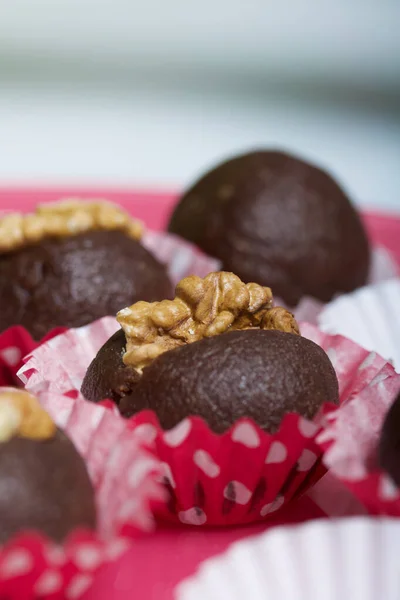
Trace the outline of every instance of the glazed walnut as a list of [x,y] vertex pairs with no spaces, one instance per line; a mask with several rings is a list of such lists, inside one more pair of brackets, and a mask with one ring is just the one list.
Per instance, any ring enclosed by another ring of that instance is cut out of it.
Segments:
[[56,433],[56,426],[46,411],[43,410],[37,399],[28,392],[14,388],[0,387],[0,442],[4,442],[15,436],[27,438],[34,440],[43,440],[53,438]]
[[159,355],[174,348],[233,330],[254,329],[275,329],[286,332],[299,334],[298,326],[292,314],[284,308],[274,307],[271,289],[254,283],[244,284],[234,273],[218,272],[209,274],[203,279],[196,276],[191,276],[184,279],[177,285],[173,301],[166,300],[152,303],[139,302],[118,312],[117,319],[125,334],[127,342],[123,359],[125,364],[134,368],[139,373]]
[[139,240],[143,232],[143,227],[140,221],[132,219],[128,213],[118,206],[106,201],[87,201],[75,199],[71,199],[37,206],[34,213],[24,215],[19,213],[13,213],[7,214],[0,219],[0,252],[10,252],[27,245],[38,242],[47,237],[65,237],[77,235],[88,231],[99,230],[104,230],[108,231],[115,230],[121,231],[133,239]]

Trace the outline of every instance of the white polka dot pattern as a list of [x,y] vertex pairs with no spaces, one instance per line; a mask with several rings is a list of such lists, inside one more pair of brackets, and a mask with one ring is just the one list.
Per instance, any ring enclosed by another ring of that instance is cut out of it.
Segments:
[[55,545],[37,535],[25,534],[10,540],[5,548],[0,547],[0,595],[10,590],[18,590],[18,598],[22,596],[28,600],[61,598],[73,600],[79,600],[90,586],[98,570],[108,562],[114,560],[130,547],[132,541],[126,538],[114,537],[106,541],[102,540],[93,533],[82,533],[75,533],[73,537],[63,545]]
[[278,441],[273,441],[269,449],[265,462],[267,464],[276,464],[284,462],[286,458],[288,453],[286,447],[282,442]]
[[99,550],[95,545],[86,543],[88,544],[81,544],[77,549],[74,556],[74,560],[79,568],[84,571],[89,570],[93,570],[100,564],[101,560],[101,554]]
[[167,445],[174,448],[180,446],[185,440],[189,434],[191,429],[191,423],[189,419],[185,419],[180,423],[170,430],[164,433],[164,440]]
[[7,553],[1,563],[0,570],[0,579],[8,579],[21,576],[27,574],[34,566],[34,562],[30,553],[23,548],[17,548]]
[[39,596],[45,596],[54,594],[60,592],[62,589],[63,583],[63,579],[60,573],[54,570],[47,570],[40,576],[35,585],[34,590],[35,594]]
[[18,347],[14,346],[3,348],[0,352],[1,357],[9,367],[16,367],[22,359],[22,355],[21,351]]
[[384,501],[391,501],[399,499],[400,495],[400,491],[391,479],[386,475],[382,473],[380,480],[378,493],[381,500]]
[[179,512],[178,517],[181,523],[191,525],[203,525],[207,522],[207,518],[204,512],[200,508],[196,507],[192,507],[187,510]]
[[303,472],[307,472],[313,467],[317,460],[317,455],[313,452],[306,448],[305,448],[302,453],[298,461],[298,470]]
[[77,574],[72,580],[68,586],[65,591],[65,597],[69,600],[76,600],[82,596],[86,592],[90,586],[93,580],[93,576],[86,574]]
[[260,444],[260,437],[257,431],[254,426],[247,422],[243,422],[245,423],[240,423],[234,427],[232,434],[232,440],[245,446],[249,448],[257,448]]
[[238,481],[232,481],[224,488],[224,496],[226,499],[241,505],[247,504],[251,500],[252,493],[245,485]]
[[194,452],[193,461],[208,477],[213,478],[218,477],[220,473],[220,467],[216,464],[212,458],[209,453],[204,450],[198,450]]
[[280,508],[283,506],[284,502],[285,501],[283,496],[278,496],[274,501],[263,506],[260,512],[260,514],[263,518],[269,514],[276,512]]

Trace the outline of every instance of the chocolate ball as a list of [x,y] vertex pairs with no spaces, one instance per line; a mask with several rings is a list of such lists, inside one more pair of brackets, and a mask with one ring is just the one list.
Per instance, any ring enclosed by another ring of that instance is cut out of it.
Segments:
[[[170,429],[186,417],[193,415],[201,416],[216,433],[223,433],[241,417],[250,417],[266,431],[272,433],[277,431],[285,414],[294,411],[312,420],[324,402],[338,403],[338,384],[335,372],[325,352],[313,342],[300,336],[275,330],[249,330],[233,331],[185,345],[162,354],[143,370],[142,376],[138,380],[132,377],[132,368],[123,366],[122,358],[125,341],[122,331],[115,334],[100,351],[88,369],[81,391],[90,400],[102,400],[104,392],[115,386],[109,395],[118,403],[121,412],[126,418],[143,409],[155,410],[163,429]],[[118,377],[112,380],[112,374],[118,371]]]
[[22,437],[13,437],[8,441],[0,443],[0,543],[5,543],[11,536],[24,530],[38,530],[57,542],[62,542],[69,533],[76,528],[94,528],[96,524],[96,514],[93,489],[84,462],[72,443],[61,431],[57,431],[54,437],[44,440],[35,440]]
[[386,415],[381,433],[378,450],[378,455],[380,467],[390,475],[396,485],[400,487],[400,394],[399,394]]
[[290,306],[296,306],[303,296],[311,296],[326,303],[338,292],[348,292],[365,284],[369,273],[370,255],[368,239],[360,218],[347,196],[331,176],[322,170],[295,157],[276,151],[258,151],[236,157],[219,165],[203,176],[182,196],[171,217],[168,230],[195,243],[207,253],[221,259],[224,270],[235,272],[244,282],[252,281],[268,286]]
[[62,238],[46,238],[37,243],[0,255],[0,332],[13,325],[23,325],[37,341],[56,326],[78,327],[105,316],[115,314],[118,310],[139,300],[154,301],[172,296],[172,286],[165,268],[137,241],[119,231],[103,231],[97,230]]

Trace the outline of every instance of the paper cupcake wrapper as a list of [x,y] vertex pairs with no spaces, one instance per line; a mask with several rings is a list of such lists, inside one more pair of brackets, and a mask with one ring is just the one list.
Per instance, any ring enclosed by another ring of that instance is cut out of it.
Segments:
[[377,446],[386,413],[400,390],[400,377],[387,362],[375,376],[369,387],[364,389],[348,404],[335,414],[328,415],[326,428],[318,436],[317,441],[324,453],[323,462],[333,475],[351,491],[363,504],[370,514],[400,516],[400,489],[394,485],[388,475],[379,470],[377,463]]
[[[168,273],[174,286],[183,278],[192,274],[204,277],[210,272],[220,270],[220,262],[204,254],[193,245],[173,235],[167,233],[148,230],[143,236],[142,243],[158,260],[167,266]],[[61,327],[55,329],[39,342],[35,342],[27,331],[23,327],[15,326],[0,334],[0,385],[19,385],[20,381],[16,374],[22,365],[22,359],[45,341],[57,335],[67,328]]]
[[394,519],[374,520],[363,518],[352,518],[339,521],[320,520],[294,527],[280,527],[259,536],[234,544],[222,555],[204,562],[194,576],[178,585],[175,594],[176,600],[257,600],[275,599],[288,600],[398,600],[400,593],[399,561],[398,553],[400,530],[400,522]]
[[27,533],[14,538],[5,546],[0,549],[0,597],[9,600],[51,600],[79,600],[90,587],[96,575],[101,567],[115,560],[130,547],[131,541],[122,537],[117,537],[107,542],[103,541],[93,534],[82,532],[76,532],[62,546],[56,545],[47,539],[34,533]]
[[400,315],[399,311],[400,303],[400,278],[395,278],[379,284],[367,286],[352,293],[344,295],[324,307],[318,319],[320,328],[329,333],[345,335],[370,351],[374,351],[392,362],[396,370],[400,372]]
[[[370,274],[368,280],[369,285],[377,284],[400,275],[400,268],[387,249],[381,247],[374,247],[372,253],[372,260]],[[298,321],[306,321],[314,324],[318,324],[318,318],[320,314],[327,305],[314,298],[308,297],[304,297],[295,309],[288,307],[294,314]],[[280,298],[275,298],[275,304],[285,306],[285,304]],[[343,295],[338,295],[339,300]]]
[[145,448],[147,439],[143,431],[140,439],[134,439],[119,415],[104,407],[66,396],[51,394],[45,384],[32,390],[37,395],[43,407],[51,413],[58,426],[66,432],[84,458],[95,490],[98,520],[97,533],[74,533],[63,545],[55,545],[39,535],[26,534],[11,540],[4,548],[0,548],[0,597],[17,598],[55,597],[77,599],[86,591],[98,569],[106,562],[114,559],[129,546],[131,537],[152,530],[154,525],[153,510],[160,503],[164,501],[165,493],[159,482],[161,470],[158,462]]
[[[316,436],[321,430],[320,421],[310,422],[295,414],[286,415],[279,432],[272,436],[260,430],[256,424],[247,419],[237,422],[230,431],[221,436],[215,435],[202,420],[194,417],[185,420],[166,433],[160,428],[153,412],[145,411],[130,419],[129,426],[136,433],[143,431],[150,436],[158,459],[163,463],[165,482],[170,494],[169,507],[161,507],[158,513],[165,518],[198,525],[235,524],[263,519],[289,501],[301,494],[326,471],[321,465],[321,449],[316,443]],[[74,394],[80,405],[84,406],[79,391],[88,366],[100,348],[118,328],[115,319],[105,318],[86,327],[69,331],[47,342],[33,352],[19,374],[27,389],[34,390],[36,386],[45,384],[51,394]],[[369,386],[374,377],[387,363],[376,354],[370,355],[367,351],[341,336],[329,336],[310,324],[301,324],[302,333],[325,349],[335,368],[339,380],[340,400],[343,404]],[[48,406],[49,412],[55,416],[60,412],[52,402]],[[337,408],[327,404],[319,417]],[[82,417],[82,436],[86,426]]]
[[23,365],[23,358],[43,343],[65,331],[67,328],[57,328],[53,330],[39,342],[34,341],[29,333],[22,326],[14,326],[0,334],[0,386],[20,386],[20,380],[17,376],[17,372]]

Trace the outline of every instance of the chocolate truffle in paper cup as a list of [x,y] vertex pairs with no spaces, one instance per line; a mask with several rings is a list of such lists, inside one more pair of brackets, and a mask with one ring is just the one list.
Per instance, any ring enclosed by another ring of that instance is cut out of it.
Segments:
[[281,152],[261,150],[235,157],[217,166],[202,177],[180,198],[169,223],[169,230],[199,245],[205,252],[220,259],[224,269],[235,272],[242,280],[271,286],[276,296],[282,298],[288,306],[295,307],[306,295],[326,303],[338,293],[350,291],[367,283],[370,266],[370,250],[366,232],[360,218],[347,195],[329,174],[317,167],[291,155]]
[[129,417],[144,409],[154,410],[163,428],[169,430],[189,416],[199,416],[217,433],[224,433],[241,417],[251,417],[265,432],[276,433],[285,414],[294,411],[311,420],[324,402],[338,403],[338,384],[334,370],[325,352],[311,341],[300,336],[297,323],[286,309],[273,307],[271,290],[256,284],[245,284],[232,273],[219,272],[210,274],[203,279],[194,276],[183,279],[177,286],[175,300],[155,303],[140,302],[118,313],[117,318],[122,327],[102,348],[88,370],[81,390],[87,399],[97,401],[110,397],[117,403],[122,414]]
[[141,243],[142,226],[118,206],[102,201],[93,202],[74,200],[39,206],[33,214],[7,214],[0,219],[0,298],[2,309],[0,316],[0,332],[14,325],[23,325],[37,341],[57,326],[75,327],[83,325],[103,316],[116,313],[120,308],[138,300],[154,301],[170,296],[172,289],[166,269]]
[[[0,391],[0,429],[2,437],[0,444],[0,508],[2,541],[19,519],[18,533],[8,539],[5,545],[0,545],[0,598],[29,600],[62,598],[79,600],[90,587],[99,570],[105,565],[117,559],[140,536],[154,529],[153,506],[164,501],[164,491],[159,481],[160,469],[158,461],[145,449],[148,439],[142,430],[141,441],[127,430],[125,421],[119,416],[101,406],[48,391],[44,384],[36,388],[36,399],[26,392],[10,389]],[[86,519],[88,502],[82,494],[82,471],[90,490],[89,515]],[[94,499],[97,511],[96,529],[94,530]],[[13,429],[18,429],[18,435],[6,440]],[[24,411],[19,419],[17,410]]]
[[0,388],[0,544],[4,543],[15,534],[24,530],[37,530],[58,542],[63,541],[70,532],[77,528],[95,529],[96,515],[93,489],[84,462],[72,443],[64,433],[58,429],[53,421],[40,405],[37,399],[28,392],[11,388]]
[[234,544],[223,555],[204,561],[197,573],[178,585],[175,592],[177,600],[242,600],[246,597],[256,600],[369,600],[397,600],[400,596],[400,584],[398,558],[400,523],[394,519],[375,520],[364,518],[351,518],[338,521],[319,520],[293,527],[279,527],[262,534]]

